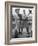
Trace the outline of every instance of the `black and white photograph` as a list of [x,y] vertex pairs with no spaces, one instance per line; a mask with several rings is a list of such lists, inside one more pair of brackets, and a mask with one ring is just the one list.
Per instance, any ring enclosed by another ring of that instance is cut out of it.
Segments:
[[5,5],[5,31],[6,29],[5,34],[5,43],[8,44],[13,44],[26,43],[33,43],[37,42],[37,4],[33,3],[29,3],[15,2],[6,2]]
[[32,37],[32,13],[33,15],[32,10],[34,8],[27,8],[29,7],[25,8],[13,7],[12,8],[12,13],[11,18],[12,22],[11,20],[12,26],[11,25],[12,29],[11,36],[13,38],[27,38]]

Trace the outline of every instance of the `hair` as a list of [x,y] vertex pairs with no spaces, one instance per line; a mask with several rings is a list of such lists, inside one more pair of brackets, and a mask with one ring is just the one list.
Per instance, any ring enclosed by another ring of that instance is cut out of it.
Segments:
[[21,10],[19,9],[15,9],[15,13],[17,10]]

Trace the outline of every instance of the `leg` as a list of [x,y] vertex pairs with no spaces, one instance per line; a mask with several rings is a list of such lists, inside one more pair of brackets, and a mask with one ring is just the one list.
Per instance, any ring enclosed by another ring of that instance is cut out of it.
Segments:
[[19,34],[20,32],[20,27],[19,29]]
[[23,31],[23,26],[21,29],[21,35]]
[[28,35],[29,33],[29,27],[26,28]]

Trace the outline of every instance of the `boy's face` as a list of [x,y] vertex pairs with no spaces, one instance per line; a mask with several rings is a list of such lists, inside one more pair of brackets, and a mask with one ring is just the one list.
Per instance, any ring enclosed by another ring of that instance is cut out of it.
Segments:
[[19,14],[19,10],[21,9],[17,9],[14,11],[18,14]]

